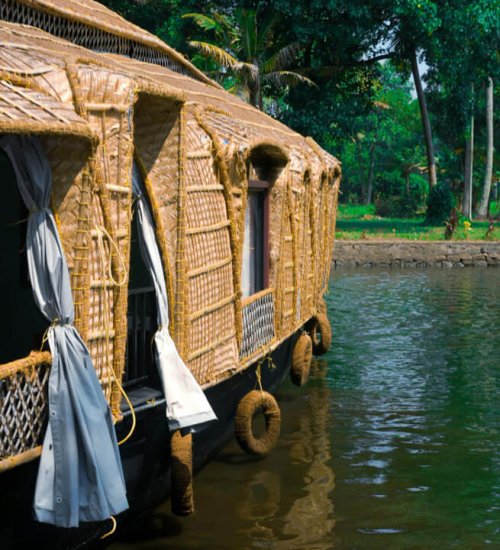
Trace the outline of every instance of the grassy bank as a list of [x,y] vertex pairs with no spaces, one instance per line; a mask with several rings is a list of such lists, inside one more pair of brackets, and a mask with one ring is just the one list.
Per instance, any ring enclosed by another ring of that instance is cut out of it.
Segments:
[[[444,240],[444,226],[433,226],[425,225],[425,217],[406,218],[382,218],[374,215],[374,205],[369,206],[351,205],[340,204],[338,209],[336,235],[336,239],[400,239],[423,240]],[[453,240],[481,240],[485,238],[489,223],[485,221],[473,221],[470,229],[467,233],[465,228],[462,224],[456,230]],[[494,240],[500,240],[500,222],[496,221],[495,225]],[[493,205],[492,212],[497,212],[497,205]]]

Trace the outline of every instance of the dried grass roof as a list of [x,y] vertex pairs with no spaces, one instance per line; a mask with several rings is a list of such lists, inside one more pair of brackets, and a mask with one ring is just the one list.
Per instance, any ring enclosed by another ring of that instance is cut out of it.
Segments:
[[122,37],[153,48],[165,54],[177,63],[182,66],[184,70],[196,78],[214,87],[219,87],[216,83],[212,81],[202,72],[193,65],[178,52],[154,35],[135,25],[100,3],[93,0],[15,0],[18,4],[23,4],[44,12],[60,16],[69,21],[78,22],[101,30],[116,36]]
[[[267,147],[270,155],[287,156],[314,157],[316,161],[331,167],[340,165],[336,158],[321,150],[310,138],[305,138],[278,121],[218,87],[209,86],[199,81],[164,67],[112,54],[96,53],[29,26],[10,23],[0,21],[0,79],[12,82],[21,76],[31,82],[31,86],[52,97],[49,109],[56,119],[61,108],[65,113],[72,110],[72,96],[65,72],[68,65],[84,64],[104,67],[132,78],[136,82],[137,92],[166,97],[187,104],[202,106],[224,142],[231,140],[242,145]],[[84,122],[74,113],[82,127]],[[57,99],[62,103],[63,107],[57,106]],[[59,121],[58,128],[64,124]],[[276,153],[281,148],[282,154]],[[52,125],[55,129],[55,119]]]
[[32,133],[65,134],[77,135],[91,139],[93,134],[86,121],[75,113],[72,105],[63,103],[41,90],[32,89],[30,81],[21,77],[15,78],[11,74],[8,80],[1,79],[5,74],[0,73],[0,133],[17,133],[21,132]]

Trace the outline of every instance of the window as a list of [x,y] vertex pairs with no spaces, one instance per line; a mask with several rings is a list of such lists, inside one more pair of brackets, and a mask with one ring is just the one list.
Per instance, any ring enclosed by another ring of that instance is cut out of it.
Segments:
[[156,300],[151,278],[141,255],[138,234],[138,216],[134,215],[132,221],[132,228],[130,262],[127,317],[128,328],[126,360],[124,383],[127,388],[139,385],[155,384],[157,374],[153,349],[153,338],[157,328]]
[[260,291],[267,287],[269,283],[268,271],[269,267],[268,229],[269,223],[269,182],[260,180],[250,180],[249,185],[245,215],[241,286],[243,297],[247,297]]
[[19,193],[15,174],[6,154],[0,149],[0,179],[2,191],[2,199],[0,206],[0,364],[27,356],[30,351],[40,347],[47,324],[35,303],[28,276],[28,270],[26,254],[26,235],[28,212]]

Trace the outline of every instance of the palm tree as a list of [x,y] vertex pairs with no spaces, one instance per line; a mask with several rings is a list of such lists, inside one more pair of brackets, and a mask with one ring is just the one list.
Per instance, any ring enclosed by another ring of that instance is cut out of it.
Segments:
[[272,50],[272,31],[276,21],[276,17],[266,17],[259,28],[257,20],[257,11],[241,8],[236,10],[233,19],[221,13],[214,12],[211,17],[197,13],[184,14],[183,18],[191,18],[205,31],[213,32],[216,43],[204,41],[189,41],[190,45],[198,50],[200,54],[214,62],[219,68],[219,76],[233,84],[229,90],[243,97],[247,102],[263,110],[263,86],[269,84],[277,88],[285,88],[294,86],[300,83],[315,85],[308,77],[286,68],[296,60],[301,50],[297,42],[291,43],[270,54]]

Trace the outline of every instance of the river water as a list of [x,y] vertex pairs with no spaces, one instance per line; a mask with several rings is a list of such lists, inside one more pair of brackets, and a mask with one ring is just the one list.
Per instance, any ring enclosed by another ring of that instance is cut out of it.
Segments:
[[313,364],[312,380],[302,389],[286,383],[278,393],[282,415],[282,434],[276,450],[264,460],[250,459],[233,442],[195,477],[196,515],[180,520],[170,515],[168,503],[112,548],[116,549],[272,549],[287,550],[368,549],[500,548],[500,273],[494,269],[443,270],[340,270],[333,273],[327,302],[334,331],[331,351]]

